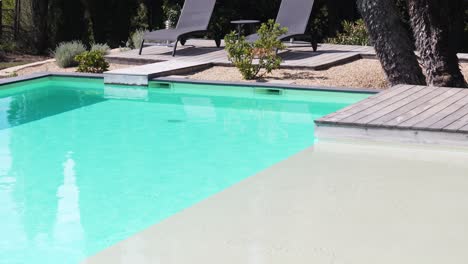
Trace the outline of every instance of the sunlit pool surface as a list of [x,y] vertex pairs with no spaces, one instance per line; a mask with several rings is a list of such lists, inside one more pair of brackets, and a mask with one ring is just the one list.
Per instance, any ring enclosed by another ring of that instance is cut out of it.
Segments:
[[187,84],[151,85],[147,88],[104,86],[101,79],[86,79],[54,77],[0,86],[0,263],[77,263],[89,256],[216,193],[314,144],[314,119],[366,98],[369,94],[315,91],[274,91],[241,87],[222,87]]

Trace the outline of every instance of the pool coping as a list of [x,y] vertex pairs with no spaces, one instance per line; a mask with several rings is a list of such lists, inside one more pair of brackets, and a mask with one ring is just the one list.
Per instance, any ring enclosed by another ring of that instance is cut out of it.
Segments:
[[310,86],[290,84],[285,83],[263,82],[253,82],[241,81],[233,82],[223,81],[219,81],[197,80],[180,78],[168,77],[158,77],[150,79],[150,81],[172,82],[194,84],[220,85],[225,86],[236,86],[259,87],[266,87],[287,89],[294,90],[309,90],[326,91],[339,92],[360,93],[364,93],[375,94],[384,90],[382,89],[377,89],[355,88],[344,87],[322,86]]
[[71,73],[49,72],[38,72],[40,73],[35,73],[27,75],[15,77],[6,78],[0,79],[0,86],[3,85],[15,83],[25,81],[37,79],[47,77],[69,77],[90,78],[103,78],[103,74],[83,73]]
[[[196,80],[170,77],[158,77],[150,79],[150,81],[173,82],[181,83],[214,85],[229,86],[259,87],[268,87],[273,88],[294,90],[313,91],[347,92],[348,93],[361,93],[376,94],[384,90],[382,89],[375,89],[355,88],[343,87],[321,86],[309,86],[280,83],[271,83],[267,82],[263,83],[257,82],[239,82],[217,81]],[[22,76],[0,79],[0,86],[14,83],[48,77],[64,77],[87,78],[93,78],[97,79],[104,78],[104,74],[84,73],[71,73],[49,72],[41,72]]]

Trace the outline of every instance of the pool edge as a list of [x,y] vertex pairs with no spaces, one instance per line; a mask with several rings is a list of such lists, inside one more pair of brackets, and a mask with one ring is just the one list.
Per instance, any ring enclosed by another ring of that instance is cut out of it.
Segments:
[[[346,92],[349,93],[361,93],[376,94],[384,90],[381,89],[373,89],[357,88],[343,87],[321,86],[310,86],[287,84],[274,83],[244,82],[213,81],[196,80],[166,77],[151,78],[150,81],[176,82],[177,83],[204,84],[211,85],[234,86],[259,87],[269,87],[293,90],[314,91]],[[49,77],[66,77],[104,79],[104,74],[82,73],[70,73],[48,72],[42,72],[16,77],[0,79],[0,86],[19,82]]]
[[363,93],[376,94],[384,90],[382,89],[376,89],[356,88],[344,87],[322,86],[309,86],[289,84],[277,83],[272,83],[264,82],[266,83],[254,82],[241,82],[217,81],[197,80],[180,78],[166,77],[158,77],[150,79],[150,81],[175,82],[179,83],[200,84],[231,86],[259,87],[266,87],[279,88],[293,90],[316,91],[344,92],[351,93]]
[[83,73],[69,73],[49,72],[38,72],[40,73],[35,73],[27,75],[15,77],[0,79],[0,86],[25,81],[38,79],[48,77],[59,77],[92,78],[94,79],[103,78],[103,74]]

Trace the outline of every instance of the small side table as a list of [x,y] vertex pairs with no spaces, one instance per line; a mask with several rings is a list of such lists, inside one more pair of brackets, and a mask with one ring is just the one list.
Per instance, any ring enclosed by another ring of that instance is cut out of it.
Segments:
[[231,24],[233,24],[237,25],[238,35],[238,39],[240,39],[241,35],[241,30],[243,25],[250,24],[257,24],[261,22],[258,20],[234,20],[236,21],[231,21]]

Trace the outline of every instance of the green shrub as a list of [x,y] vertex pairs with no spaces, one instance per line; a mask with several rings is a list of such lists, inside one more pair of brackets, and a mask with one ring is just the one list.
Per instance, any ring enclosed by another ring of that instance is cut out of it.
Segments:
[[132,48],[139,49],[143,40],[143,35],[144,37],[145,30],[137,30],[133,33],[132,33],[130,38],[126,46],[130,48]]
[[[225,44],[229,59],[240,71],[244,79],[248,80],[263,76],[264,74],[269,73],[274,69],[278,69],[282,61],[281,57],[277,56],[276,51],[284,48],[283,43],[277,38],[281,35],[287,33],[287,28],[281,28],[279,24],[274,22],[274,20],[269,20],[267,23],[263,23],[258,31],[259,38],[253,43],[246,41],[245,37],[238,38],[237,32],[232,32],[225,37]],[[262,75],[258,75],[263,68],[264,72]]]
[[344,21],[342,24],[343,28],[343,32],[337,34],[335,38],[328,39],[328,42],[333,44],[352,45],[361,45],[365,46],[370,45],[370,40],[368,32],[364,22],[362,19],[360,19],[354,22],[348,21]]
[[12,42],[8,42],[4,43],[0,43],[0,52],[3,51],[4,53],[13,52],[17,50],[17,48],[16,43]]
[[74,59],[79,63],[77,71],[79,72],[94,73],[101,73],[108,70],[109,66],[109,63],[105,60],[104,55],[101,51],[100,51],[94,50],[96,51],[88,51],[78,55]]
[[163,20],[166,21],[170,21],[169,25],[170,27],[174,27],[177,23],[177,21],[180,15],[181,11],[182,8],[180,4],[173,1],[164,0],[163,3],[162,10],[163,8]]
[[101,53],[106,54],[109,52],[110,48],[107,44],[103,44],[97,43],[96,44],[92,44],[91,49],[91,51],[100,51]]
[[315,6],[312,12],[311,18],[310,18],[308,27],[311,34],[315,39],[315,41],[322,41],[328,33],[329,27],[329,18],[328,9],[325,3],[324,2],[320,8],[320,3],[317,3],[317,9]]
[[132,17],[130,21],[131,27],[133,29],[147,29],[149,28],[148,21],[148,10],[145,4],[144,3],[140,3],[136,11],[136,14]]
[[84,45],[79,41],[72,41],[70,42],[63,42],[58,45],[54,52],[54,56],[56,60],[57,65],[62,68],[71,67],[78,65],[78,63],[75,59],[76,56],[86,51],[86,49]]

